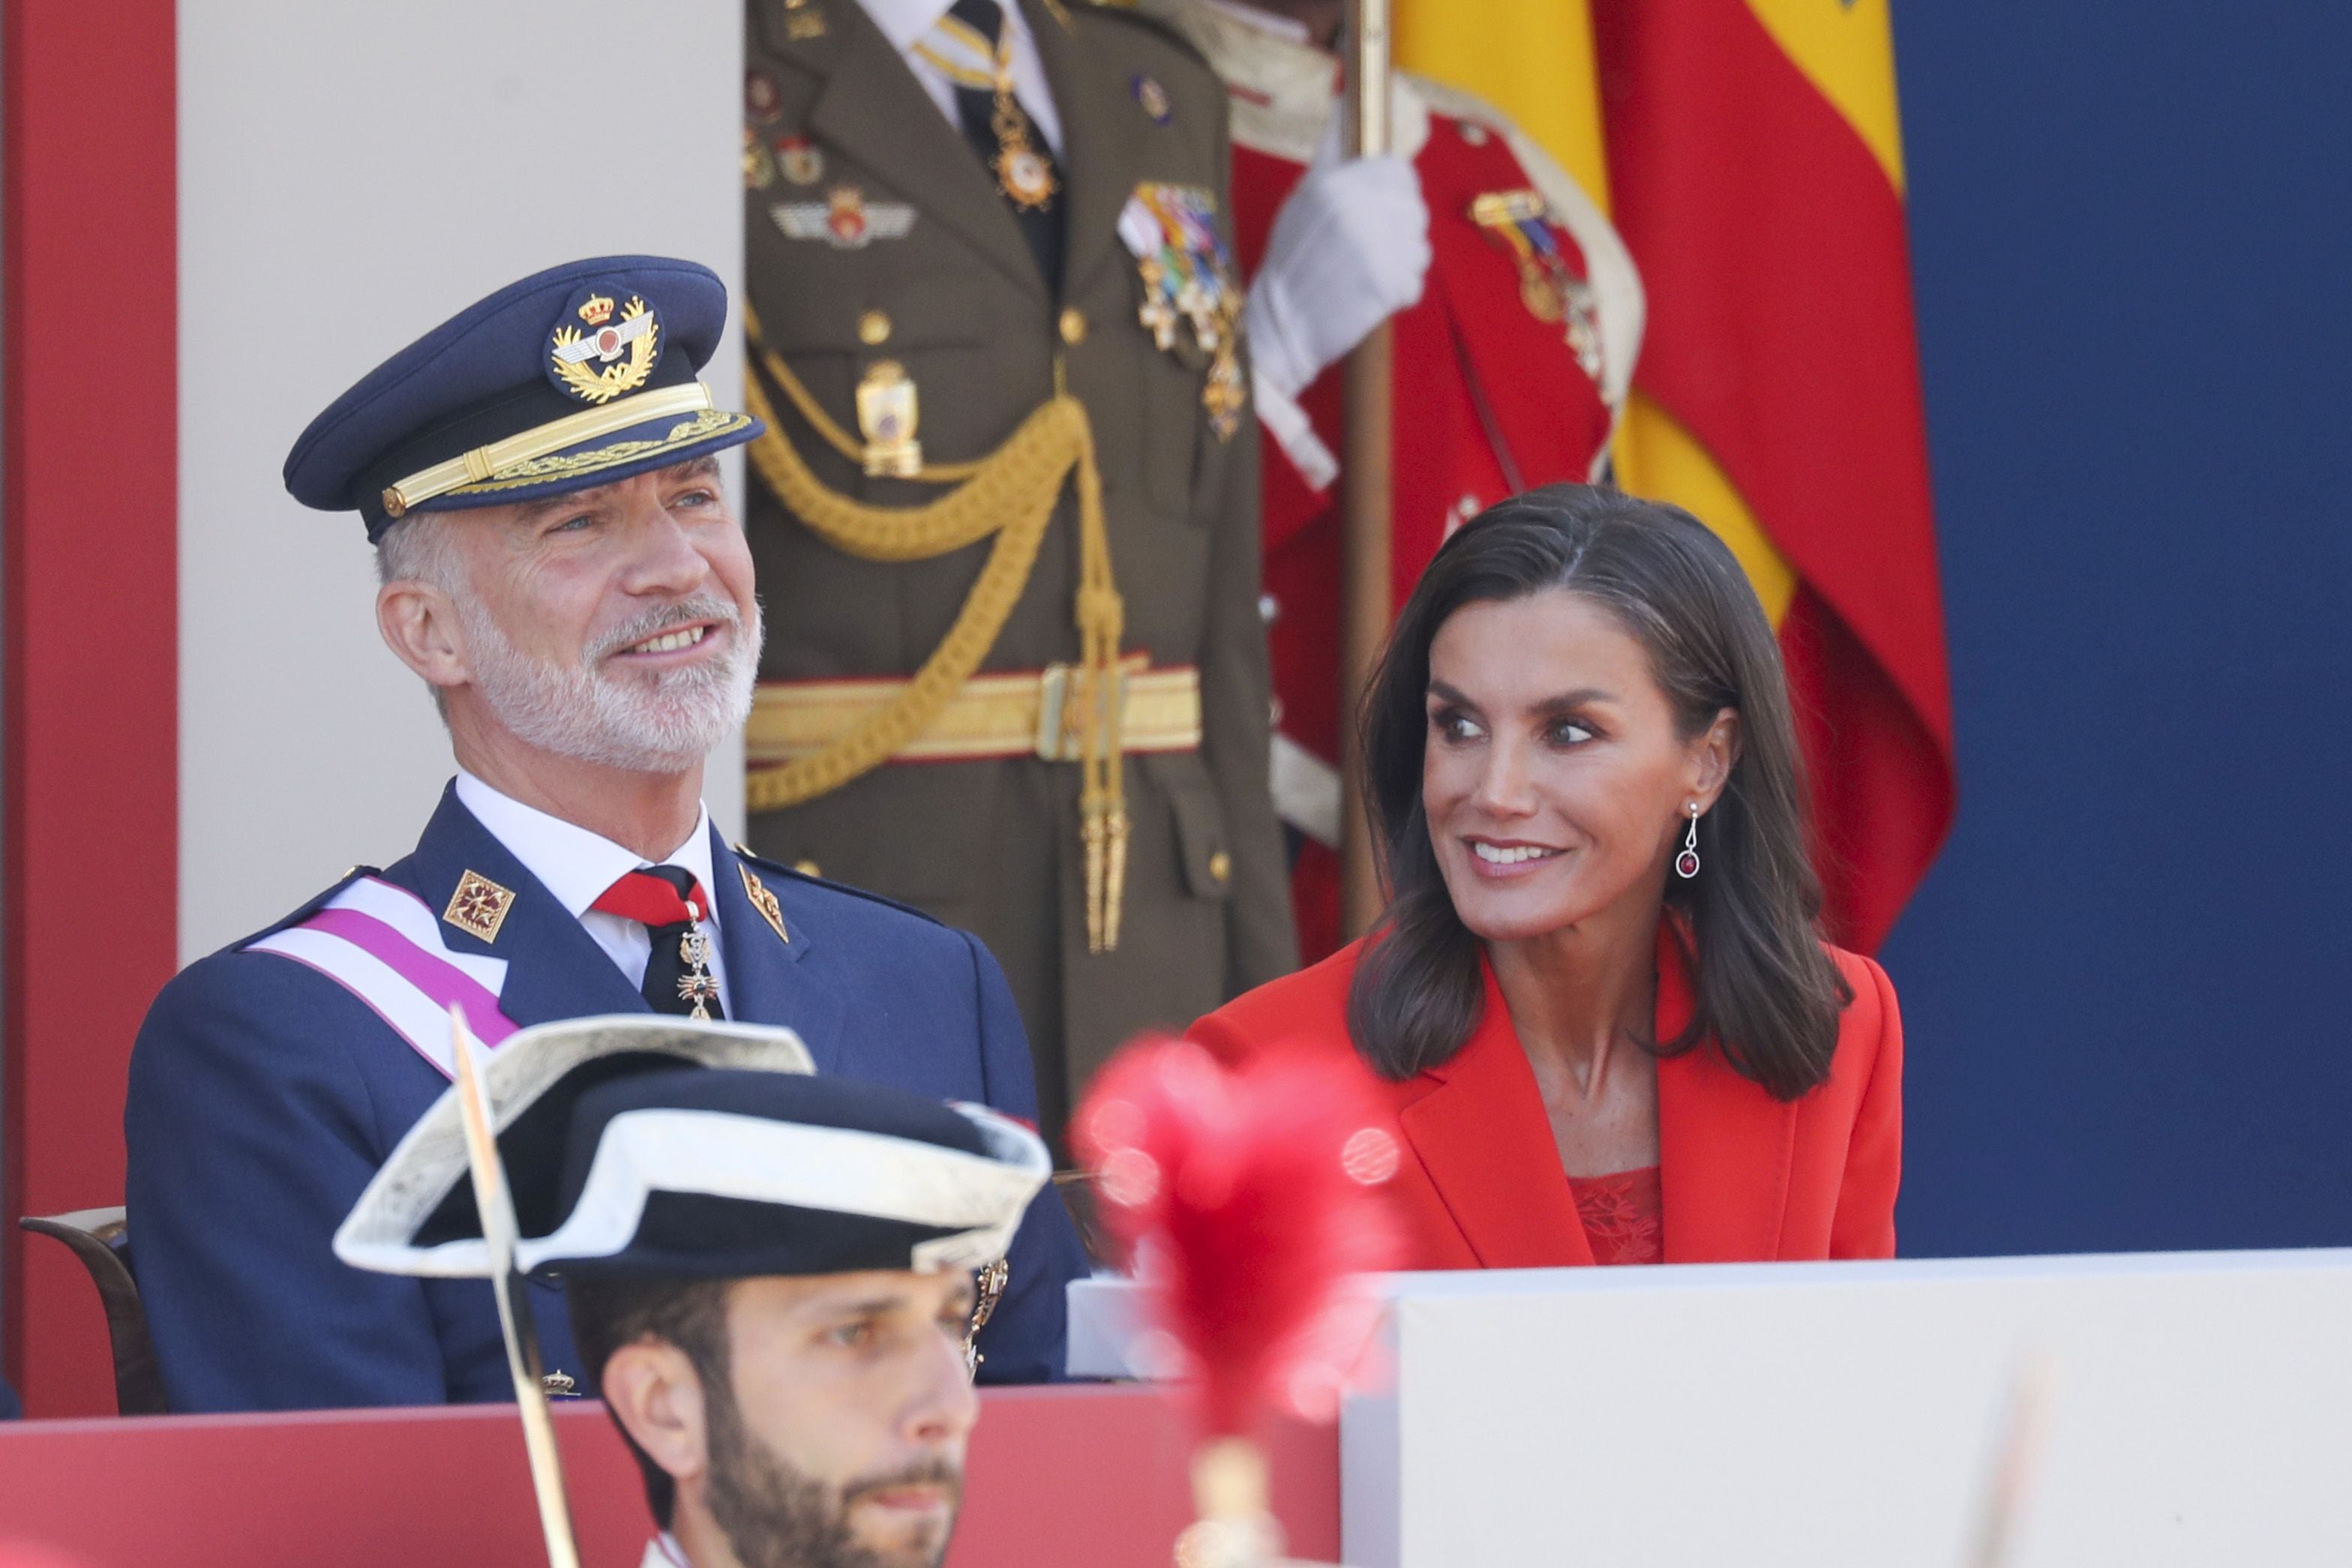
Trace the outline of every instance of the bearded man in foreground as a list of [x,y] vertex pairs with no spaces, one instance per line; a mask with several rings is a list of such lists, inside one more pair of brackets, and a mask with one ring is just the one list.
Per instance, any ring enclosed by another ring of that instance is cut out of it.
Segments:
[[[610,257],[557,267],[500,289],[374,370],[310,424],[287,461],[289,491],[315,508],[359,511],[379,552],[378,623],[390,650],[428,685],[446,721],[458,769],[412,855],[381,871],[362,866],[271,928],[192,965],[154,1002],[134,1051],[125,1122],[136,1271],[174,1410],[326,1407],[504,1399],[511,1388],[492,1292],[482,1281],[393,1279],[346,1268],[330,1249],[335,1228],[394,1145],[450,1082],[452,1006],[487,1044],[551,1019],[652,1011],[791,1027],[822,1071],[1034,1119],[1034,1091],[1023,1027],[998,965],[977,941],[919,915],[730,850],[700,804],[703,759],[747,715],[761,634],[749,550],[719,483],[715,454],[759,433],[756,420],[713,408],[696,374],[719,343],[725,288],[705,267],[654,257]],[[981,1343],[992,1379],[1038,1381],[1061,1370],[1064,1285],[1084,1264],[1066,1215],[1049,1188],[1033,1204],[1010,1245],[1008,1287]],[[538,1284],[550,1385],[568,1390],[580,1370],[552,1286]]]

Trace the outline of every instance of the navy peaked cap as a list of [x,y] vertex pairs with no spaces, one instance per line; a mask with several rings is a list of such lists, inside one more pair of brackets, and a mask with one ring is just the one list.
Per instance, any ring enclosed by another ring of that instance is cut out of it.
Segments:
[[503,505],[602,485],[752,440],[763,427],[750,415],[714,409],[696,376],[716,350],[726,319],[727,289],[713,271],[692,262],[655,256],[610,256],[572,262],[517,281],[451,318],[373,371],[310,423],[285,461],[284,480],[294,498],[313,508],[360,511],[372,541],[407,512]]

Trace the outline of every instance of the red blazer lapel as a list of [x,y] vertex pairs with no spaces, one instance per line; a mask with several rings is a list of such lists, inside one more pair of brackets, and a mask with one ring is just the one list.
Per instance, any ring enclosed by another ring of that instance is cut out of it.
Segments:
[[1400,1107],[1399,1123],[1439,1197],[1482,1268],[1516,1268],[1590,1265],[1593,1260],[1542,1108],[1539,1092],[1490,971],[1486,969],[1484,1011],[1469,1042],[1449,1061],[1415,1080],[1426,1091]]
[[[1657,1091],[1664,1252],[1666,1262],[1769,1260],[1778,1258],[1797,1126],[1796,1104],[1773,1100],[1761,1087],[1735,1072],[1710,1040],[1659,1063]],[[1688,1025],[1694,1007],[1684,956],[1669,924],[1662,923],[1657,965],[1656,1039],[1672,1040]]]

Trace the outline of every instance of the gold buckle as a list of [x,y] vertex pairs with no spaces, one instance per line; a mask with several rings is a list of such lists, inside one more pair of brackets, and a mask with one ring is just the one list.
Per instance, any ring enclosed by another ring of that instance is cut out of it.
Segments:
[[[1056,664],[1046,666],[1038,676],[1039,703],[1034,748],[1037,757],[1053,763],[1083,761],[1092,683],[1089,672],[1078,664]],[[1111,716],[1116,723],[1124,726],[1128,670],[1122,665],[1114,674]]]
[[1054,763],[1078,760],[1081,756],[1077,728],[1067,708],[1075,666],[1066,664],[1049,664],[1039,675],[1039,704],[1034,749],[1041,758]]

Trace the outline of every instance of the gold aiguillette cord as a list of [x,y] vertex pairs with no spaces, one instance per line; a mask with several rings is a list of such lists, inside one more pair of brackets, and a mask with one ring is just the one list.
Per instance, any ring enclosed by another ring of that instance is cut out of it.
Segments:
[[862,559],[896,562],[927,559],[993,538],[991,554],[945,637],[889,704],[816,751],[747,779],[747,801],[751,810],[781,810],[841,787],[885,762],[929,724],[983,662],[1026,585],[1066,477],[1076,473],[1081,570],[1074,613],[1080,637],[1081,840],[1085,856],[1089,951],[1099,953],[1118,948],[1130,829],[1124,803],[1119,655],[1124,604],[1115,584],[1095,444],[1085,406],[1066,391],[1061,360],[1055,361],[1055,391],[997,451],[976,462],[923,465],[915,480],[958,487],[932,502],[903,508],[871,507],[825,486],[785,436],[761,380],[763,374],[783,392],[807,426],[845,458],[862,464],[863,447],[828,414],[779,356],[763,345],[757,319],[746,315],[752,358],[744,386],[749,410],[768,426],[749,450],[758,477],[791,515],[834,548]]

